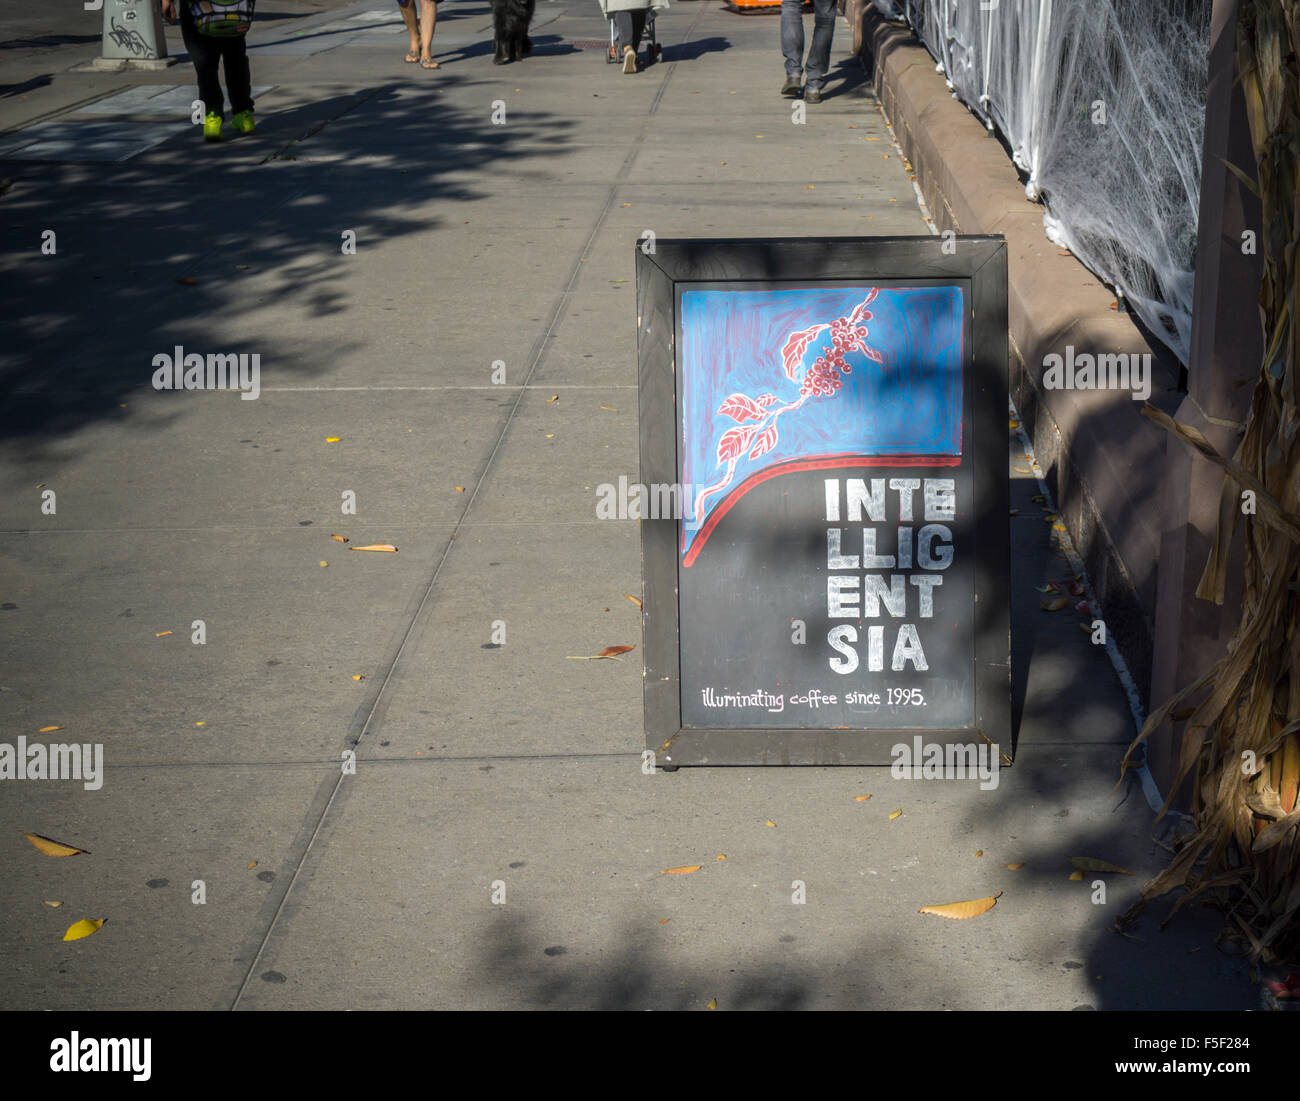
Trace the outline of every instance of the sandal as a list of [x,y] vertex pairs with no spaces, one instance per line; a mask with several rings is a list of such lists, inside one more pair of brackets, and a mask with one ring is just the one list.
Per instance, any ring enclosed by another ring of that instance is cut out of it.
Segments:
[[420,64],[422,68],[427,70],[440,68],[439,62],[431,58],[420,58]]
[[418,51],[409,49],[404,58],[405,63],[416,63],[420,61],[420,57]]

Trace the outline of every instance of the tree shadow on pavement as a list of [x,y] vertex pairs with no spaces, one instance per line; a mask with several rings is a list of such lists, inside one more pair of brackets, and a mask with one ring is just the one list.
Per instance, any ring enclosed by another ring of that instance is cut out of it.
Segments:
[[[8,161],[2,169],[15,183],[1,198],[0,271],[9,283],[7,339],[0,358],[0,448],[26,460],[54,459],[53,444],[102,418],[118,418],[133,389],[151,386],[154,356],[175,346],[257,352],[280,371],[303,378],[318,374],[341,347],[357,345],[355,329],[330,329],[354,289],[346,257],[340,254],[340,229],[352,229],[362,242],[390,241],[437,227],[427,210],[430,198],[450,200],[469,211],[483,195],[468,181],[475,170],[503,169],[525,154],[531,168],[565,156],[573,120],[529,111],[526,126],[491,126],[483,114],[450,107],[435,88],[380,86],[269,114],[260,121],[257,135],[206,146],[192,129],[123,165],[79,165]],[[259,336],[256,348],[241,347],[241,314],[270,300],[293,309],[319,336],[304,343]],[[42,256],[43,233],[56,232],[57,253]]]

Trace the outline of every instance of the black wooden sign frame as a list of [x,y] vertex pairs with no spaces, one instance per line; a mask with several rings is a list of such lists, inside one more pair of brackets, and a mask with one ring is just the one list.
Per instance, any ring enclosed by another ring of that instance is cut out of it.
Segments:
[[[1012,742],[1010,697],[1007,268],[1005,240],[999,236],[663,240],[637,250],[640,457],[642,486],[682,485],[683,398],[679,389],[683,343],[682,292],[698,289],[809,288],[813,291],[846,287],[959,287],[962,307],[960,459],[948,460],[960,469],[968,499],[958,502],[968,516],[959,553],[973,562],[973,604],[966,627],[973,652],[973,670],[960,669],[963,692],[973,695],[967,721],[930,725],[809,727],[806,716],[801,726],[683,724],[682,617],[692,615],[678,600],[684,520],[670,516],[642,517],[644,704],[646,743],[659,767],[719,765],[890,765],[892,746],[920,735],[928,742],[963,743],[991,741],[1009,756]],[[791,386],[802,368],[787,368]],[[942,672],[934,670],[929,683],[941,683]]]

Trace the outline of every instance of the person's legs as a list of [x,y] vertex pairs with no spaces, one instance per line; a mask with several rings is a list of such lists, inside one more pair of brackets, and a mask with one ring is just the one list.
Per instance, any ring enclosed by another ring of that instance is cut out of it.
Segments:
[[802,19],[802,0],[781,0],[780,30],[781,46],[785,61],[785,67],[788,80],[798,81],[803,73],[804,30]]
[[634,51],[639,50],[640,43],[644,34],[647,18],[647,10],[631,11],[631,41]]
[[616,45],[620,56],[625,47],[632,45],[633,33],[632,11],[615,11],[613,17],[616,33]]
[[837,0],[813,0],[814,12],[814,28],[806,66],[806,90],[821,91],[829,67],[830,53],[837,14]]
[[214,114],[221,118],[224,112],[224,101],[217,73],[221,55],[212,38],[199,34],[187,1],[183,0],[179,5],[183,39],[188,53],[196,71],[199,97],[205,104],[205,114]]
[[428,68],[438,68],[437,63],[431,59],[431,45],[435,30],[436,22],[436,0],[421,0],[420,29],[420,54],[422,62]]
[[409,48],[404,60],[412,64],[420,59],[420,45],[415,4],[415,0],[398,0],[401,15],[409,36]]
[[251,95],[251,75],[246,48],[245,36],[234,36],[219,41],[227,90],[232,110],[235,114],[253,110],[253,101]]

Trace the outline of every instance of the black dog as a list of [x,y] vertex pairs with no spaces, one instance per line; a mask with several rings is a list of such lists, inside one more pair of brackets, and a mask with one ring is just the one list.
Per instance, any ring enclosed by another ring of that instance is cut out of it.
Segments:
[[494,18],[494,64],[504,64],[529,56],[533,45],[527,33],[534,12],[535,0],[492,0],[491,4]]

